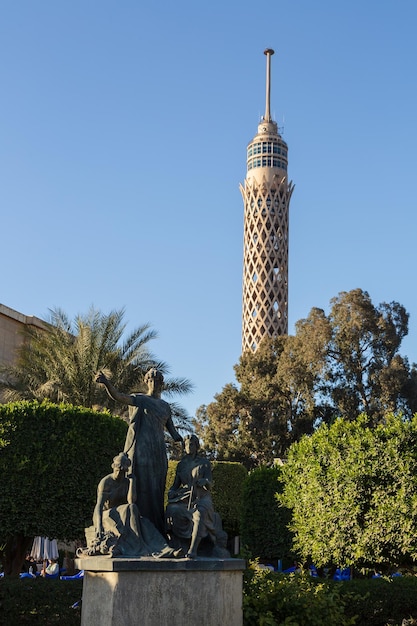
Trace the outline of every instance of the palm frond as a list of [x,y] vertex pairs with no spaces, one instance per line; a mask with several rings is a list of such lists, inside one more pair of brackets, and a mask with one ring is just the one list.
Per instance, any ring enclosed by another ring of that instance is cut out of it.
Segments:
[[[73,320],[60,308],[50,309],[44,330],[30,326],[25,328],[22,345],[19,349],[15,366],[1,368],[0,390],[4,399],[37,399],[48,398],[54,401],[65,401],[88,407],[98,406],[107,407],[118,414],[124,407],[116,407],[103,388],[95,383],[94,376],[97,371],[103,370],[117,388],[127,393],[140,390],[146,392],[143,380],[145,373],[152,367],[157,367],[165,376],[169,371],[168,365],[155,357],[149,349],[149,343],[158,336],[148,323],[141,325],[125,336],[124,308],[105,314],[91,307],[86,314],[78,314]],[[188,393],[193,387],[187,379],[167,379],[164,391],[167,395]]]
[[163,390],[164,394],[170,396],[176,394],[181,394],[181,395],[190,393],[194,389],[194,385],[190,380],[183,378],[171,378],[164,380],[164,386]]

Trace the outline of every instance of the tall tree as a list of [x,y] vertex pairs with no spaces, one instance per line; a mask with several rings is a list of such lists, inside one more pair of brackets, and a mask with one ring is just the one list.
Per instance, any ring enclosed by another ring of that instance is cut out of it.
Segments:
[[349,292],[342,292],[331,301],[331,310],[327,316],[322,309],[313,308],[308,317],[297,322],[295,335],[273,339],[265,338],[255,354],[249,351],[243,354],[235,368],[237,384],[227,384],[208,406],[201,407],[196,416],[195,424],[206,450],[215,457],[242,461],[249,467],[271,462],[273,458],[285,456],[288,447],[302,435],[311,432],[321,423],[331,423],[338,415],[352,421],[364,410],[375,425],[389,412],[403,412],[407,417],[417,410],[417,371],[399,352],[402,340],[406,336],[408,328],[408,315],[404,307],[395,301],[374,306],[367,292],[356,289]]
[[[67,402],[85,407],[108,408],[117,414],[124,410],[110,399],[101,386],[95,383],[93,374],[102,369],[117,387],[127,392],[145,390],[142,377],[150,367],[156,367],[166,374],[169,368],[166,363],[157,360],[149,349],[149,342],[158,336],[146,323],[125,335],[124,309],[111,311],[108,315],[92,308],[87,314],[77,315],[73,321],[59,308],[51,311],[44,330],[33,327],[25,327],[24,341],[19,351],[16,365],[1,367],[2,379],[0,388],[6,400],[36,399],[41,400],[45,398],[55,402]],[[164,381],[164,393],[168,395],[189,393],[193,385],[185,378],[171,378]],[[183,408],[174,403],[173,411],[182,426],[187,426],[188,417]]]
[[266,338],[255,353],[244,352],[235,368],[236,378],[241,387],[232,384],[226,385],[221,393],[215,395],[215,401],[204,407],[200,407],[195,420],[196,429],[203,441],[205,450],[216,458],[243,462],[248,468],[271,463],[274,458],[284,456],[289,445],[305,432],[311,432],[315,412],[306,410],[302,413],[300,406],[307,406],[308,401],[300,399],[303,391],[298,389],[295,377],[298,371],[286,372],[286,378],[280,368],[280,361],[287,347],[289,337],[280,337],[275,339]]
[[327,351],[327,345],[331,337],[331,330],[328,320],[321,309],[313,308],[308,319],[297,322],[295,336],[288,336],[278,364],[278,372],[287,400],[293,435],[292,440],[296,440],[301,434],[310,432],[317,421],[323,419],[327,412],[327,408],[324,402],[324,398],[317,394],[320,384]]
[[305,351],[311,348],[316,361],[315,367],[320,372],[315,384],[316,404],[322,404],[335,415],[353,420],[363,411],[376,422],[387,412],[400,410],[410,413],[410,400],[412,393],[411,374],[408,360],[399,354],[400,345],[408,330],[408,314],[403,306],[396,302],[386,303],[374,306],[368,293],[358,289],[342,293],[331,300],[331,310],[327,317],[322,310],[313,309],[308,318],[297,323],[296,334],[301,340],[301,350]]

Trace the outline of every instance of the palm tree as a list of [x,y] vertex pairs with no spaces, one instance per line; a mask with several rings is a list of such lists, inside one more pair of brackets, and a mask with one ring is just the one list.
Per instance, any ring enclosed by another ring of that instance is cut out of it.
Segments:
[[[0,390],[6,401],[47,398],[55,402],[66,402],[91,408],[108,408],[113,413],[121,413],[123,407],[117,407],[101,386],[94,382],[95,373],[101,370],[110,378],[116,387],[127,392],[144,391],[143,376],[150,367],[157,367],[165,375],[169,370],[167,364],[157,360],[148,347],[149,342],[158,336],[147,324],[138,327],[125,337],[124,308],[105,314],[93,308],[85,315],[77,315],[73,323],[62,310],[58,308],[51,310],[44,330],[28,326],[24,332],[24,341],[19,350],[16,364],[0,367],[1,379]],[[168,395],[189,393],[192,388],[191,382],[183,377],[165,380],[164,391]],[[181,428],[187,428],[189,418],[184,409],[175,403],[172,408]]]

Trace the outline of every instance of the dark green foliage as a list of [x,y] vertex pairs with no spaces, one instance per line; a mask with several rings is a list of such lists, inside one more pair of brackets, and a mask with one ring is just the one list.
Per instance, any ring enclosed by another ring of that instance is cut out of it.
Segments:
[[[243,483],[246,477],[247,473],[246,469],[239,463],[220,462],[211,461],[213,480],[212,497],[215,511],[219,513],[222,519],[223,525],[223,529],[228,533],[229,537],[239,534],[241,498]],[[167,501],[167,492],[174,482],[175,472],[178,461],[169,460],[168,465],[168,470],[166,483],[165,500],[165,504]]]
[[95,501],[97,484],[102,477],[111,472],[112,458],[123,449],[127,426],[123,420],[105,413],[99,413],[89,409],[62,404],[58,405],[45,401],[21,401],[0,406],[0,474],[3,478],[0,493],[0,540],[5,541],[19,534],[28,537],[40,535],[70,540],[83,537],[84,527],[90,524]]
[[387,579],[355,579],[343,582],[313,578],[304,573],[288,575],[282,575],[251,566],[244,574],[244,592],[243,596],[244,626],[311,626],[327,624],[331,626],[341,626],[351,624],[358,626],[400,626],[404,620],[417,619],[417,577],[409,576]]
[[345,583],[335,583],[339,588],[342,600],[346,600],[345,615],[350,616],[357,615],[356,626],[385,626],[389,624],[401,626],[403,620],[412,618],[417,619],[417,576],[406,575],[402,577],[371,579],[354,579]]
[[[243,604],[244,616],[244,626],[316,626],[341,626],[351,624],[358,626],[400,626],[403,619],[417,618],[417,578],[412,576],[390,579],[355,579],[344,583],[311,578],[304,575],[283,576],[264,570],[249,569],[245,572]],[[9,626],[21,625],[36,626],[78,626],[80,622],[80,609],[71,609],[72,605],[82,598],[82,580],[69,581],[17,579],[8,577],[0,580],[0,623]]]
[[255,567],[245,571],[243,601],[243,626],[322,626],[326,623],[330,626],[346,626],[355,624],[354,618],[345,615],[345,607],[351,601],[351,597],[345,593],[341,594],[341,585],[334,584],[330,581],[313,579],[306,574],[286,575],[274,573],[268,570],[262,570]]
[[168,492],[174,482],[176,470],[177,464],[178,466],[178,462],[179,461],[170,459],[169,461],[168,459],[168,466],[166,482],[165,491],[164,504],[165,508],[167,506],[168,498]]
[[249,558],[256,558],[273,561],[277,559],[289,560],[292,556],[291,551],[293,536],[288,527],[291,517],[291,513],[287,508],[280,506],[275,495],[282,490],[281,473],[281,467],[260,467],[250,472],[243,485],[241,516],[241,542],[242,548]]
[[275,458],[283,458],[289,445],[303,434],[313,431],[314,412],[306,399],[302,400],[301,383],[294,373],[283,375],[281,363],[289,337],[279,337],[274,339],[266,338],[262,341],[256,353],[244,352],[235,368],[236,376],[240,389],[236,385],[228,384],[215,397],[215,401],[198,409],[194,422],[197,433],[204,443],[204,449],[215,458],[221,460],[239,461],[249,469],[260,465],[271,464]]
[[247,471],[243,465],[239,463],[212,461],[213,486],[212,493],[213,501],[215,509],[221,516],[223,523],[223,527],[230,537],[239,535],[240,521],[240,512],[243,489],[243,485],[247,475]]
[[348,292],[342,292],[332,299],[330,313],[326,316],[323,310],[314,308],[306,319],[298,321],[296,325],[296,337],[299,341],[294,353],[295,357],[302,357],[303,367],[314,368],[316,376],[314,383],[318,418],[328,422],[332,415],[353,420],[363,411],[376,423],[388,412],[402,411],[408,415],[412,413],[411,402],[415,388],[415,380],[407,359],[399,354],[402,341],[408,332],[408,314],[403,306],[396,302],[374,305],[368,293],[360,289],[355,289]]
[[417,560],[417,415],[410,421],[394,415],[386,416],[385,423],[375,427],[365,415],[352,422],[340,419],[330,426],[322,425],[311,437],[305,437],[291,447],[283,472],[285,486],[281,501],[292,510],[292,528],[295,534],[294,546],[305,561],[310,557],[317,567],[331,563],[364,567],[378,566],[383,569]]
[[10,577],[0,579],[0,623],[9,626],[27,625],[32,626],[78,626],[81,622],[81,608],[70,608],[82,598],[82,579],[67,581],[39,579],[18,579]]

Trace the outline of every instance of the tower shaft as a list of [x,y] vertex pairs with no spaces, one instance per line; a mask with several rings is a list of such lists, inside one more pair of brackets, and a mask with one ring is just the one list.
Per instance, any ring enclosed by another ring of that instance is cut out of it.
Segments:
[[267,49],[265,53],[267,57],[266,100],[265,115],[258,126],[258,133],[248,145],[247,152],[247,172],[244,184],[240,186],[244,204],[244,228],[242,326],[242,352],[247,350],[256,351],[262,339],[267,336],[272,337],[288,334],[288,258],[289,206],[293,188],[292,182],[288,182],[287,174],[288,160],[288,148],[270,114],[270,67],[273,50]]

